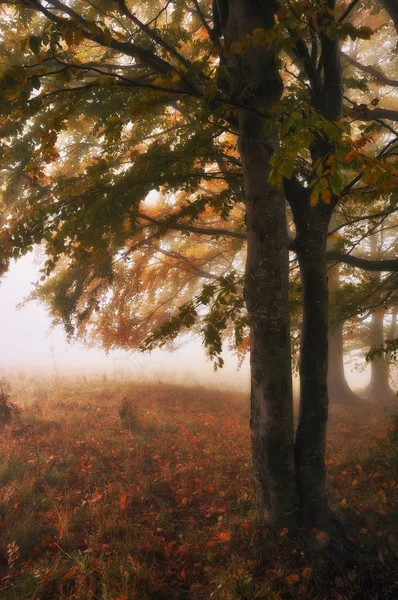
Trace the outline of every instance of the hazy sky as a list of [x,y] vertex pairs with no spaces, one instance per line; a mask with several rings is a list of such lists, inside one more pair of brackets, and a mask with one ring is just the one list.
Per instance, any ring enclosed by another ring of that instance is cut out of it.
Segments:
[[17,310],[17,306],[30,293],[40,276],[32,254],[11,265],[9,271],[0,281],[0,327],[2,343],[0,345],[0,370],[4,371],[11,367],[31,371],[44,369],[55,374],[73,370],[84,373],[94,370],[106,371],[108,374],[126,372],[138,373],[148,377],[152,374],[163,376],[175,376],[179,379],[194,378],[200,380],[204,377],[223,385],[233,380],[240,385],[246,385],[248,376],[247,367],[237,374],[236,368],[236,360],[227,356],[227,367],[215,375],[211,363],[207,362],[200,343],[192,343],[173,353],[158,351],[148,354],[119,352],[112,352],[108,357],[104,352],[97,349],[88,349],[80,343],[68,344],[62,328],[58,327],[54,329],[44,307],[36,302],[30,302]]

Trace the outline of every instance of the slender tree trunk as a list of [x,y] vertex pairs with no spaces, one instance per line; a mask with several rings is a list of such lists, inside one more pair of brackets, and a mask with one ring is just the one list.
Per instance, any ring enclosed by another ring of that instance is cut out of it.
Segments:
[[[389,381],[389,361],[388,357],[383,356],[375,359],[371,365],[371,377],[369,385],[366,390],[366,394],[370,401],[375,404],[381,406],[397,406],[398,404],[396,396],[390,386]],[[370,347],[379,347],[383,346],[386,337],[384,334],[384,310],[379,308],[372,314],[370,328]],[[370,237],[371,254],[373,259],[381,259],[382,238],[380,241],[380,247],[378,247],[377,233],[373,233]],[[371,277],[380,279],[381,275],[380,272],[374,272]]]
[[358,402],[359,398],[350,387],[346,378],[344,366],[344,346],[343,323],[339,323],[329,334],[328,383],[328,391],[331,404],[350,404]]
[[[351,404],[360,400],[351,389],[346,379],[344,367],[344,324],[335,319],[330,319],[329,326],[329,337],[328,342],[329,346],[328,359],[328,390],[329,400],[331,404]],[[328,285],[331,306],[336,300],[336,294],[340,288],[339,266],[337,265],[328,269]],[[328,235],[327,250],[333,250],[336,245],[336,236],[332,235]],[[333,232],[337,224],[337,218],[336,213],[333,213],[329,224],[329,232]],[[339,319],[339,314],[336,318]]]
[[328,358],[328,289],[325,254],[326,248],[326,236],[321,227],[318,231],[312,228],[311,235],[303,235],[298,229],[296,244],[301,273],[303,289],[303,315],[300,362],[300,404],[299,421],[296,434],[295,449],[296,476],[302,516],[305,524],[321,528],[327,527],[329,513],[325,490],[325,465],[326,431],[328,412],[327,372]]
[[[328,523],[328,509],[325,488],[325,463],[326,429],[328,414],[327,372],[328,364],[328,289],[325,258],[329,222],[338,198],[332,194],[327,202],[320,201],[311,206],[311,186],[306,187],[293,178],[284,185],[292,209],[296,227],[296,249],[299,262],[304,293],[300,362],[300,412],[295,444],[296,477],[302,515],[306,525],[324,528]],[[342,86],[339,41],[331,38],[324,30],[320,34],[321,59],[315,69],[322,65],[322,77],[317,76],[312,68],[308,72],[313,106],[330,122],[340,121],[342,109]],[[318,135],[310,149],[313,165],[327,165],[327,158],[334,150],[334,141]],[[318,23],[321,27],[329,23],[331,14],[335,14],[336,0],[326,0],[318,12]],[[302,55],[303,64],[307,64],[308,50]]]
[[[389,359],[386,355],[375,359],[371,365],[371,377],[369,385],[367,388],[366,393],[371,402],[380,406],[398,406],[398,401],[396,396],[389,383]],[[387,336],[384,335],[384,311],[380,310],[376,310],[372,315],[370,329],[370,343],[371,347],[382,347]]]
[[[230,92],[236,96],[245,88],[257,86],[250,100],[243,96],[240,101],[248,106],[239,110],[239,147],[243,168],[247,208],[246,220],[248,235],[245,292],[251,335],[251,422],[253,474],[260,511],[267,522],[276,526],[290,526],[295,519],[296,499],[293,450],[294,444],[290,333],[288,295],[289,282],[286,214],[283,194],[268,182],[270,168],[269,160],[278,142],[277,131],[265,127],[269,108],[280,99],[283,88],[272,47],[264,47],[256,49],[250,48],[242,55],[234,55],[228,63]],[[271,28],[274,24],[274,16],[269,8],[250,1],[230,0],[226,41],[230,42],[244,39],[256,27]]]

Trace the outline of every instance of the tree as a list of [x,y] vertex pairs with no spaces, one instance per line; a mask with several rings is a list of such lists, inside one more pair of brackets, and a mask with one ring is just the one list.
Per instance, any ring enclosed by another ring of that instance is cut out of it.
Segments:
[[[1,234],[4,264],[44,239],[48,256],[44,276],[56,274],[46,291],[55,290],[56,310],[71,332],[87,325],[97,312],[104,315],[109,293],[118,293],[119,264],[133,259],[136,270],[145,274],[144,281],[124,286],[125,293],[159,303],[155,275],[161,273],[158,255],[166,256],[183,274],[178,285],[162,284],[169,317],[173,297],[183,303],[176,316],[163,323],[161,312],[149,318],[160,327],[146,343],[173,338],[180,331],[199,322],[212,356],[219,356],[221,333],[232,324],[239,345],[249,325],[251,345],[251,416],[254,476],[262,515],[275,526],[296,521],[297,495],[305,524],[325,527],[327,517],[324,458],[327,412],[327,351],[328,317],[327,260],[344,261],[366,269],[397,269],[397,260],[373,261],[326,250],[329,221],[334,209],[363,181],[375,196],[391,188],[396,176],[389,140],[379,158],[361,151],[371,139],[374,123],[356,129],[357,118],[370,119],[368,112],[355,108],[355,120],[343,119],[340,39],[370,39],[370,27],[347,22],[357,2],[342,10],[333,2],[261,3],[252,1],[217,2],[214,17],[207,2],[151,2],[149,7],[121,1],[96,3],[24,0],[4,4],[3,23],[9,34],[2,42],[2,155],[5,223]],[[300,365],[301,386],[300,415],[295,444],[293,432],[288,301],[288,247],[296,252],[302,276],[304,313]],[[288,246],[284,193],[293,211],[297,238]],[[198,235],[206,259],[186,254],[189,243],[177,236]],[[241,262],[241,243],[247,238],[246,276],[242,279],[233,267]],[[220,236],[231,244],[219,262],[213,238]],[[246,213],[247,234],[238,218],[243,205]],[[287,60],[286,70],[277,62],[282,54]],[[224,258],[235,254],[237,260],[226,264]],[[203,268],[212,261],[215,273]],[[202,279],[213,280],[202,288]],[[162,192],[155,200],[153,190]]]
[[[344,367],[344,321],[341,321],[341,315],[337,315],[333,320],[333,308],[335,307],[334,296],[339,293],[340,287],[340,278],[339,267],[338,265],[329,269],[328,275],[329,295],[332,309],[329,321],[328,354],[328,394],[331,403],[351,404],[356,403],[359,399],[357,395],[352,391],[346,379]],[[329,234],[327,247],[331,249],[338,243],[338,237],[334,232],[337,226],[337,213],[335,212],[331,220],[329,228]]]
[[[384,354],[376,357],[371,364],[371,376],[369,385],[366,391],[366,394],[372,402],[380,406],[397,406],[397,398],[390,386],[389,381],[389,368],[390,356]],[[387,337],[384,333],[384,320],[385,308],[381,300],[380,304],[372,314],[369,330],[370,347],[374,349],[383,347],[386,337],[392,340],[395,336],[395,320],[392,316],[391,331]],[[383,253],[384,240],[385,234],[385,227],[382,227],[380,231],[373,231],[369,238],[371,253],[375,258],[379,258]],[[381,273],[378,272],[370,274],[374,279],[380,279]]]

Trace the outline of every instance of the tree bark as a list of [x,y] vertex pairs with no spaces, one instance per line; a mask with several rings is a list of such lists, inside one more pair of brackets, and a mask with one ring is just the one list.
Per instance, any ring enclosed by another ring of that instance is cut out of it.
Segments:
[[[245,294],[251,334],[251,431],[253,475],[261,515],[270,524],[277,527],[289,526],[294,522],[296,513],[296,496],[293,453],[294,441],[290,333],[288,294],[289,285],[288,252],[285,203],[283,194],[268,182],[270,168],[269,160],[278,143],[277,131],[268,125],[266,134],[267,114],[270,107],[280,99],[283,88],[273,49],[268,47],[247,49],[242,55],[233,55],[227,63],[230,93],[247,107],[239,109],[239,148],[243,169],[247,207],[246,219],[248,240],[245,285]],[[226,33],[226,43],[244,39],[256,27],[271,28],[274,24],[274,16],[270,8],[250,1],[230,0]],[[252,90],[249,100],[241,93],[244,88]]]
[[[303,287],[303,316],[300,361],[300,411],[295,443],[295,458],[297,482],[302,518],[307,525],[322,528],[327,527],[329,514],[325,489],[325,465],[326,431],[328,412],[327,370],[328,366],[328,287],[326,269],[326,250],[329,222],[338,198],[332,195],[327,204],[321,201],[312,207],[310,199],[311,188],[302,187],[301,193],[290,202],[296,226],[296,243]],[[311,84],[313,106],[329,121],[340,121],[342,106],[342,80],[339,41],[331,38],[325,31],[320,31],[321,58],[323,79],[314,75],[316,85]],[[334,150],[334,141],[318,135],[310,149],[313,166],[320,161],[325,167],[327,158]],[[331,13],[335,14],[336,0],[326,0],[318,16],[319,26],[328,23]]]
[[326,270],[326,236],[324,228],[312,229],[310,236],[297,230],[297,251],[301,273],[303,289],[303,316],[300,361],[300,411],[295,443],[295,455],[297,486],[300,502],[301,515],[306,525],[321,528],[327,527],[329,513],[325,489],[325,465],[326,431],[328,412],[327,372],[328,358],[328,288]]

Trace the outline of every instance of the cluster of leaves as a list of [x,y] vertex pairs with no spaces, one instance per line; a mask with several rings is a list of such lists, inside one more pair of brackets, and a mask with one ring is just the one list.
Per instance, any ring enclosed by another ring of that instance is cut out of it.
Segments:
[[163,346],[176,338],[182,331],[191,329],[201,316],[201,333],[209,358],[213,360],[215,369],[223,366],[224,362],[221,356],[223,335],[227,329],[233,330],[234,344],[238,349],[248,334],[248,324],[243,295],[243,279],[235,271],[231,271],[227,276],[218,278],[217,283],[204,285],[200,293],[193,299],[179,307],[177,315],[162,325],[145,339],[141,346],[143,350],[150,350],[158,346]]
[[368,351],[366,355],[366,361],[371,362],[379,358],[387,357],[391,360],[397,360],[398,352],[398,337],[391,340],[387,339],[384,345],[380,347],[373,347]]

